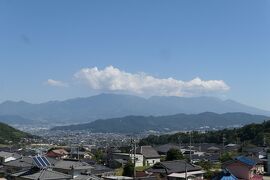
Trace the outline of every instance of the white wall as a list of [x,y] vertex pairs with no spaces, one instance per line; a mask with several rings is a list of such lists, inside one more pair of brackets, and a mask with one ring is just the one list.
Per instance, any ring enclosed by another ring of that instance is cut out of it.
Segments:
[[151,166],[159,162],[160,162],[160,158],[155,158],[151,159],[145,159],[144,162],[145,164],[143,165],[147,166]]
[[[143,159],[144,161],[143,156],[144,155],[137,154],[135,155],[136,159],[136,162],[135,167],[142,167],[143,165]],[[131,158],[133,162],[134,156],[131,157]]]

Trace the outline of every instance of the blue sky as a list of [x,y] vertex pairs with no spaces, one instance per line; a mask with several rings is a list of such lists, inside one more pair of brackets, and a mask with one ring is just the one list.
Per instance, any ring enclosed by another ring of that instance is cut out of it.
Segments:
[[[120,71],[120,75],[126,74],[126,79],[140,76],[139,84],[144,83],[148,76],[156,78],[155,82],[158,86],[165,83],[166,90],[168,81],[159,81],[171,77],[179,83],[184,82],[185,86],[197,76],[206,83],[210,80],[222,81],[230,88],[221,92],[219,88],[203,94],[233,99],[243,103],[265,109],[270,110],[270,85],[269,81],[270,73],[270,1],[228,0],[218,1],[214,0],[162,1],[157,0],[139,1],[125,0],[105,1],[101,0],[93,1],[58,0],[54,1],[41,1],[31,0],[25,1],[1,0],[0,8],[0,101],[11,100],[24,100],[32,102],[43,102],[49,100],[61,100],[74,97],[88,96],[102,92],[115,92],[104,80],[99,80],[99,90],[88,82],[81,82],[82,77],[76,78],[74,74],[78,73],[84,68],[99,68],[97,73],[111,66]],[[48,83],[48,78],[62,84],[54,86]],[[192,95],[203,95],[196,90],[192,89]],[[149,91],[154,87],[146,87],[149,96]],[[119,82],[125,87],[125,82]],[[120,79],[125,81],[125,77]],[[131,90],[127,89],[125,93]]]

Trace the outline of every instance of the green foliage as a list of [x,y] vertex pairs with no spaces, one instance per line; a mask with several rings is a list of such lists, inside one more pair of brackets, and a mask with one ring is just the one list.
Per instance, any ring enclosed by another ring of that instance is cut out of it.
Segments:
[[233,159],[233,155],[231,153],[227,152],[226,152],[222,154],[219,159],[221,162],[225,162]]
[[197,163],[196,164],[200,166],[205,170],[208,171],[212,169],[213,165],[212,163],[208,161],[203,160]]
[[167,152],[166,161],[180,160],[185,158],[184,157],[180,150],[178,149],[172,148]]
[[[205,133],[195,132],[191,132],[192,139],[193,143],[202,143],[200,142],[209,143],[213,143],[222,144],[224,136],[226,143],[235,143],[237,144],[242,143],[245,145],[249,144],[253,144],[259,146],[266,145],[270,146],[270,121],[266,121],[261,124],[250,124],[237,129],[227,129],[216,131],[210,131]],[[157,144],[155,145],[170,143],[179,143],[179,139],[183,143],[189,143],[189,133],[178,133],[171,135],[163,135],[159,136],[151,135],[145,138],[140,141],[140,145],[152,145]]]
[[204,178],[207,179],[211,179],[219,173],[219,171],[218,171],[220,168],[220,164],[214,164],[208,161],[203,160],[195,164],[200,166],[207,172],[204,174]]
[[211,179],[218,175],[218,173],[221,173],[219,171],[215,171],[207,170],[205,174],[204,175],[204,179]]
[[19,142],[22,138],[30,137],[32,136],[27,133],[23,132],[16,129],[3,123],[0,123],[0,144],[4,144],[15,143]]
[[93,157],[95,161],[99,163],[103,163],[104,161],[104,157],[105,155],[103,151],[99,149],[98,149],[93,153],[94,157]]
[[122,167],[115,170],[116,177],[117,176],[122,176],[123,174],[123,168]]
[[133,177],[134,173],[134,165],[131,161],[127,161],[129,162],[124,166],[123,171],[123,176],[126,176]]

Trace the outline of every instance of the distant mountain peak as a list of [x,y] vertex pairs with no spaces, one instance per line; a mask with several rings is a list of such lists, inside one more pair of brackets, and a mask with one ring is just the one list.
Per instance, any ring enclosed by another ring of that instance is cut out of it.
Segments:
[[43,122],[54,123],[58,123],[87,122],[99,119],[116,118],[130,115],[141,116],[164,116],[184,113],[187,114],[196,114],[208,112],[217,113],[240,112],[263,115],[270,115],[270,112],[242,104],[232,100],[222,100],[216,97],[200,96],[202,97],[187,97],[165,96],[154,96],[149,98],[145,98],[131,95],[121,94],[102,93],[94,96],[75,98],[62,101],[53,101],[37,104],[33,104],[22,101],[17,102],[11,101],[7,101],[1,104],[0,105],[0,115],[18,115],[27,119],[35,120],[36,119]]

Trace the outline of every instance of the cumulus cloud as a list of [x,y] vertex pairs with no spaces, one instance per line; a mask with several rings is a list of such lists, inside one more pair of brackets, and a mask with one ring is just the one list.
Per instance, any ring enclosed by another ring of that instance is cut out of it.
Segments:
[[52,79],[49,79],[44,83],[49,86],[60,87],[68,87],[68,84],[64,82]]
[[198,77],[190,81],[184,81],[175,79],[171,77],[167,78],[159,78],[148,75],[144,73],[129,73],[121,70],[112,66],[109,66],[100,71],[97,67],[80,69],[81,70],[74,74],[75,79],[79,80],[84,83],[88,85],[91,89],[108,92],[108,91],[123,92],[140,95],[147,96],[151,96],[155,95],[160,96],[196,96],[205,94],[216,93],[220,93],[228,91],[231,88],[222,80],[203,80]]

